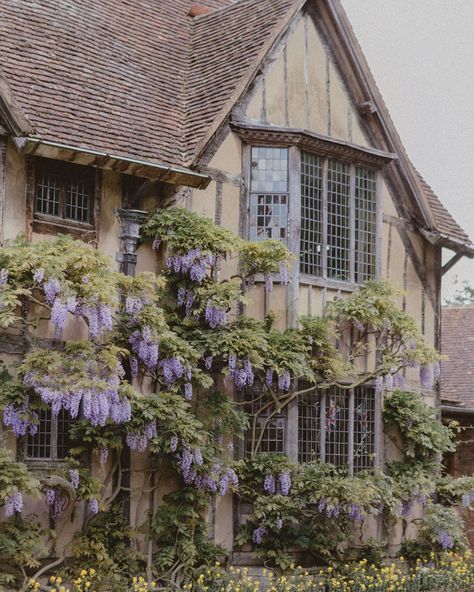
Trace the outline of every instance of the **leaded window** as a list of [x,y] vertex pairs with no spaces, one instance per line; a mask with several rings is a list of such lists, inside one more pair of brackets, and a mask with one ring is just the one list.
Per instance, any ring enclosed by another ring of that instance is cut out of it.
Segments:
[[52,414],[51,409],[44,409],[39,411],[39,423],[37,433],[33,436],[29,435],[26,439],[25,452],[25,456],[26,460],[62,460],[68,455],[71,444],[69,433],[69,429],[72,421],[68,412],[63,409],[56,415]]
[[277,409],[276,405],[269,393],[263,385],[256,383],[253,387],[245,390],[244,395],[244,410],[250,420],[250,426],[245,435],[245,451],[246,455],[251,455],[256,452],[265,453],[283,453],[285,449],[285,417],[281,411]]
[[301,152],[301,224],[300,247],[300,268],[302,273],[311,276],[321,276],[329,279],[359,283],[375,277],[376,271],[376,176],[374,170],[331,158],[326,159],[310,153]]
[[255,241],[269,239],[286,240],[288,220],[288,148],[253,147],[251,155],[252,162],[251,171],[250,200],[250,239]]
[[89,167],[47,159],[37,158],[35,164],[35,183],[34,210],[36,215],[62,219],[62,220],[88,224],[92,224],[92,206],[94,191],[94,177],[93,172]]
[[372,387],[363,386],[350,389],[335,387],[321,391],[316,389],[301,396],[298,402],[298,462],[308,462],[319,460],[338,466],[347,466],[355,472],[373,467],[376,460],[376,442],[377,438],[375,392]]

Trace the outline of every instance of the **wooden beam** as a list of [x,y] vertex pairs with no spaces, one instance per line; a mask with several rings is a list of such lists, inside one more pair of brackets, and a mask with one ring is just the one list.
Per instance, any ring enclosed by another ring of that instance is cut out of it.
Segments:
[[0,245],[3,245],[4,237],[5,214],[6,188],[6,156],[7,140],[5,136],[0,136]]
[[464,255],[461,253],[456,253],[448,262],[441,267],[441,276],[445,275]]

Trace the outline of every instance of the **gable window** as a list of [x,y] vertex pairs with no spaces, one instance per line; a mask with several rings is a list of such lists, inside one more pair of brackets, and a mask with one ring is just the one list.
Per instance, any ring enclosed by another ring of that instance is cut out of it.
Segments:
[[[340,159],[301,151],[299,176],[301,205],[299,231],[299,248],[300,270],[303,275],[359,284],[376,276],[376,170]],[[291,195],[289,187],[293,187],[297,171],[289,169],[289,148],[255,147],[251,147],[250,199],[250,240],[264,240],[270,238],[287,241]]]
[[69,429],[72,421],[68,412],[63,409],[56,415],[52,414],[50,409],[39,410],[39,423],[37,432],[34,436],[28,435],[25,444],[25,460],[40,460],[47,461],[61,460],[68,456],[71,445],[69,434]]

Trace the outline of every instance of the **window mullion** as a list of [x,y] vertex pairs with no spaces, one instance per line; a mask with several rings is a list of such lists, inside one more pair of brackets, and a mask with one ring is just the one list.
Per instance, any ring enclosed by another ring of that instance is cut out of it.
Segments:
[[50,452],[51,459],[55,460],[58,458],[57,451],[58,429],[58,414],[51,413],[51,445],[50,449],[51,453]]
[[349,259],[349,277],[351,282],[355,283],[355,259],[356,255],[355,242],[355,222],[356,216],[355,207],[355,165],[351,163],[350,168],[350,236]]
[[[288,225],[288,245],[289,249],[295,256],[290,273],[291,280],[287,287],[287,327],[293,327],[298,324],[299,310],[299,285],[300,263],[301,221],[301,155],[298,147],[292,146],[289,150],[289,172]],[[291,426],[292,429],[297,429],[295,426]]]
[[320,458],[323,463],[326,459],[326,393],[324,390],[321,395],[320,420]]
[[327,250],[328,238],[328,158],[324,158],[322,161],[322,255],[321,259],[322,271],[322,277],[326,280],[328,276],[327,269],[327,264],[328,254]]
[[348,414],[349,412],[348,431],[348,461],[349,471],[352,476],[354,469],[354,406],[354,389],[350,389],[349,394],[349,407]]
[[376,181],[375,189],[376,193],[375,199],[376,225],[375,263],[375,278],[378,282],[382,276],[382,229],[383,219],[381,189],[382,180],[381,179],[381,174],[378,170],[375,175]]
[[375,394],[374,407],[374,425],[375,453],[375,466],[382,469],[384,461],[384,450],[382,438],[383,438],[382,427],[382,395],[378,394]]

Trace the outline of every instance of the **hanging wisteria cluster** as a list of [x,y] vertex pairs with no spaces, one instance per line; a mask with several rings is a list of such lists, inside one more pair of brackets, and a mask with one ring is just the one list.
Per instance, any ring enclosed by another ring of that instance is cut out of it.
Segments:
[[214,266],[216,263],[216,257],[210,253],[202,253],[201,250],[196,248],[197,249],[192,249],[183,255],[177,254],[167,254],[165,258],[165,263],[167,268],[177,274],[188,276],[193,282],[200,283],[205,279],[207,273],[207,269]]
[[38,415],[35,411],[31,411],[29,407],[29,400],[25,399],[21,406],[16,407],[12,404],[9,404],[5,407],[3,415],[3,422],[5,426],[11,427],[16,437],[21,437],[27,434],[33,436],[37,433],[38,427]]
[[87,365],[87,372],[78,382],[76,373],[71,373],[66,360],[63,368],[54,377],[32,369],[23,375],[24,385],[33,389],[40,397],[43,403],[50,405],[53,414],[57,415],[63,409],[69,412],[71,418],[82,417],[90,421],[92,425],[104,426],[108,420],[118,424],[129,421],[131,417],[131,407],[128,398],[120,395],[121,379],[124,373],[123,368],[118,359],[114,369],[108,369],[96,361],[90,360]]

